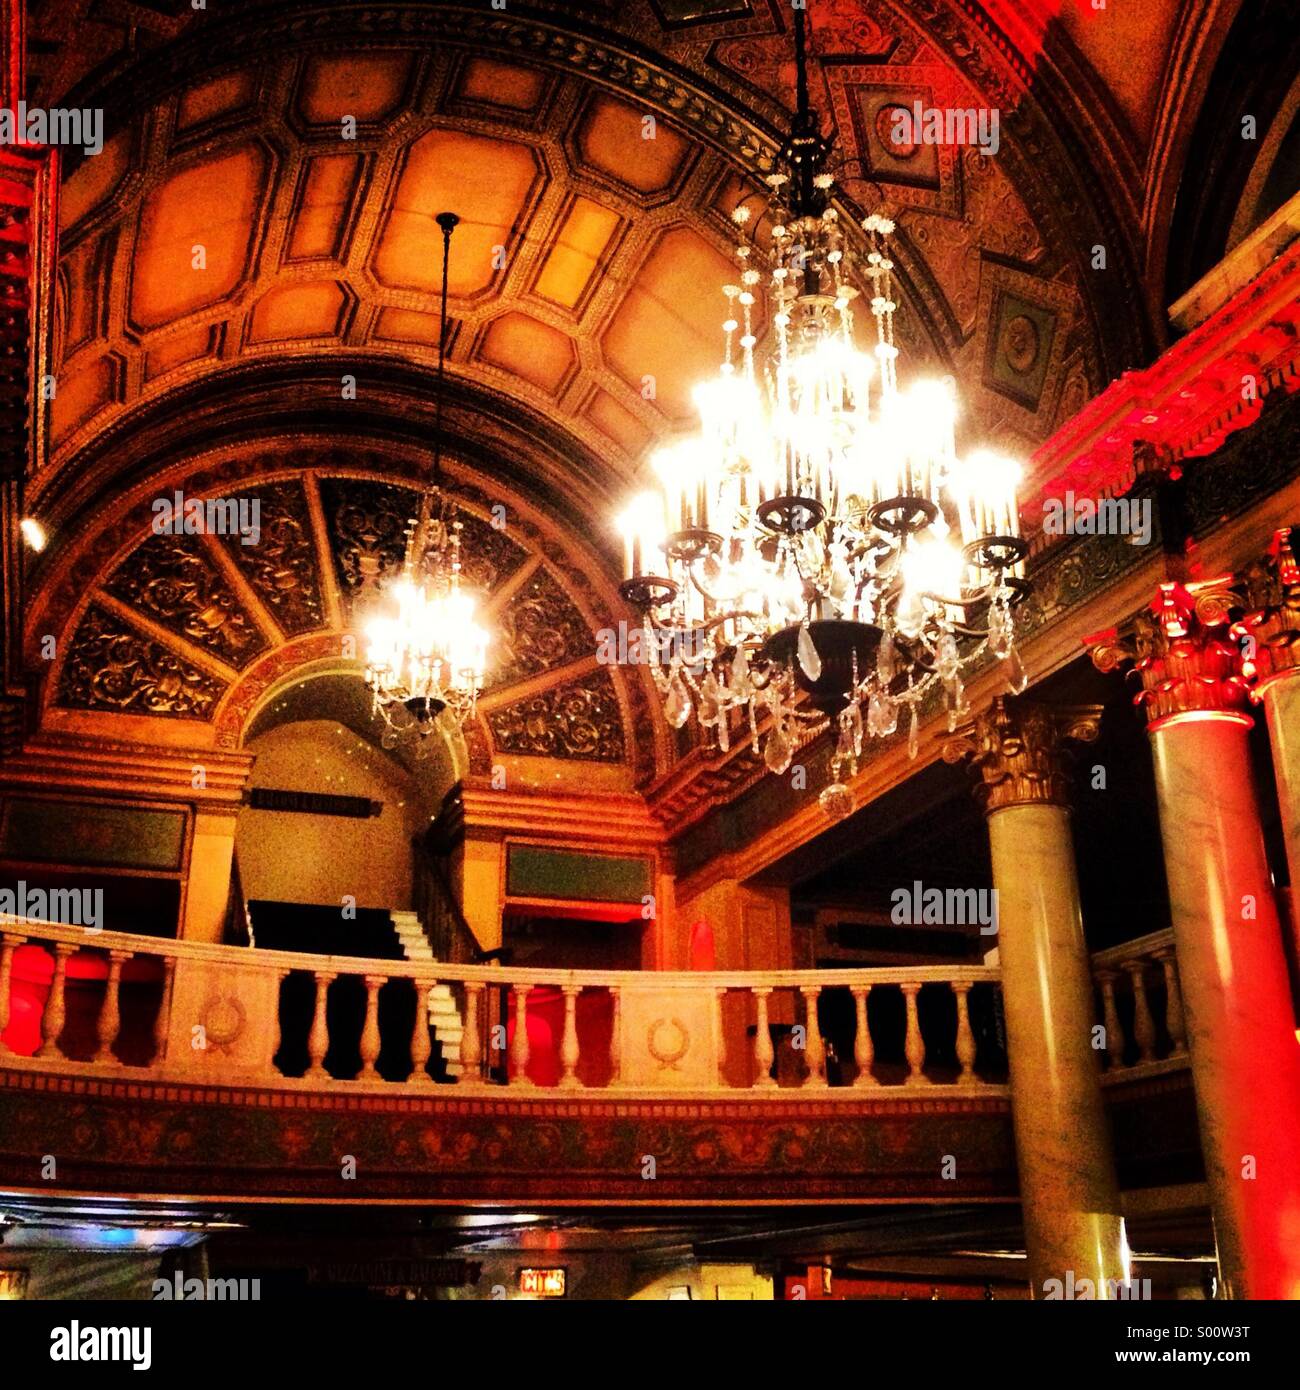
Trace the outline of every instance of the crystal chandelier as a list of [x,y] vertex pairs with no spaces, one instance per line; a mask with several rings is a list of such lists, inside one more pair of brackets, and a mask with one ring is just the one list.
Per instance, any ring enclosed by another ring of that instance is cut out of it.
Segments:
[[[694,715],[725,752],[735,734],[748,735],[772,772],[784,773],[800,746],[832,724],[838,731],[822,805],[835,818],[853,809],[844,778],[856,773],[866,738],[892,736],[906,714],[910,755],[918,751],[918,708],[936,686],[946,695],[950,727],[967,711],[962,675],[987,652],[1004,661],[1012,690],[1023,690],[1027,679],[1014,646],[1014,607],[1027,595],[1015,489],[1021,471],[1014,461],[984,451],[959,460],[955,445],[956,403],[951,381],[898,385],[889,219],[875,214],[864,219],[865,245],[856,247],[830,203],[829,143],[808,103],[803,12],[794,11],[799,108],[769,185],[770,250],[758,246],[747,201],[732,214],[740,233],[737,282],[726,286],[725,356],[718,376],[694,391],[701,431],[655,455],[659,489],[637,497],[621,519],[625,563],[624,598],[644,615],[644,635],[670,724],[680,729]],[[859,345],[853,310],[862,284],[874,327],[870,352]],[[771,325],[760,362],[759,322],[766,315]]]
[[462,529],[454,501],[441,491],[442,405],[446,350],[448,275],[451,235],[460,218],[445,211],[436,217],[443,234],[441,307],[434,446],[429,485],[422,494],[417,515],[408,524],[402,570],[381,595],[381,610],[366,623],[366,680],[371,691],[373,713],[383,720],[382,745],[392,749],[404,736],[417,738],[417,753],[424,753],[444,708],[461,724],[474,711],[486,661],[487,634],[476,622],[476,597],[462,586]]

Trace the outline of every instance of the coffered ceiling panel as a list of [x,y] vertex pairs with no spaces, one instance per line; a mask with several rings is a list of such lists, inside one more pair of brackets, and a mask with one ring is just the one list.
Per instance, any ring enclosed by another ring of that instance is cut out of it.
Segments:
[[[448,208],[463,218],[452,247],[450,371],[542,414],[602,471],[611,498],[633,485],[650,445],[691,419],[690,387],[717,366],[723,282],[732,277],[730,207],[753,192],[792,102],[789,16],[771,0],[762,3],[533,5],[527,13],[432,0],[375,8],[318,1],[293,10],[234,0],[210,16],[135,7],[130,21],[80,0],[54,0],[35,17],[34,90],[104,102],[108,140],[99,156],[70,160],[62,199],[61,310],[51,433],[58,471],[126,411],[136,418],[181,384],[285,354],[338,352],[434,365],[441,240],[432,216]],[[1064,405],[1097,388],[1144,334],[1122,222],[1136,208],[1136,97],[1096,26],[1064,21],[1071,4],[1042,0],[1014,19],[1003,0],[979,7],[948,0],[822,0],[810,9],[813,99],[841,141],[840,183],[851,215],[885,206],[900,220],[901,343],[929,366],[959,375],[973,432],[1029,448],[1053,429]],[[1001,116],[998,151],[892,142],[892,115],[915,102],[969,105]],[[1022,300],[1051,314],[1051,327],[987,291],[992,267],[1039,282]],[[988,355],[1015,320],[1016,358],[1044,348],[1013,383]],[[1087,258],[1098,242],[1112,252],[1108,277],[1091,274]],[[1161,0],[1160,41],[1172,43],[1174,0]],[[1124,89],[1111,100],[1098,71]]]

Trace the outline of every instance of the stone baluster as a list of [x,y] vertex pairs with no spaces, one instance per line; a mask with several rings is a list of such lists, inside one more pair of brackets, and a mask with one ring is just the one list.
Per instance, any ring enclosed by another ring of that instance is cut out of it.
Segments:
[[532,987],[525,984],[516,984],[513,988],[515,1003],[515,1029],[512,1048],[510,1086],[529,1087],[535,1085],[526,1073],[530,1058],[530,1047],[527,1030],[527,996]]
[[1121,1068],[1126,1065],[1124,1057],[1126,1039],[1119,1018],[1115,995],[1115,983],[1118,977],[1117,972],[1110,970],[1099,970],[1095,975],[1101,990],[1103,1007],[1103,1021],[1107,1054],[1112,1068]]
[[159,1067],[166,1061],[168,1053],[168,1042],[170,1033],[172,1001],[176,961],[175,956],[167,955],[162,957],[163,977],[158,1011],[154,1023],[154,1044],[153,1067]]
[[310,1064],[305,1076],[314,1079],[329,1079],[323,1062],[329,1050],[329,1034],[327,1012],[328,990],[335,977],[334,973],[317,971],[314,975],[316,985],[313,1018],[308,1037],[308,1052]]
[[869,1026],[867,1004],[872,985],[852,985],[850,989],[854,1001],[856,1025],[854,1045],[854,1057],[857,1068],[857,1074],[852,1084],[856,1087],[872,1087],[879,1084],[873,1074],[874,1048]]
[[951,988],[956,999],[957,1015],[956,1053],[960,1068],[957,1084],[965,1086],[977,1084],[978,1079],[974,1070],[976,1047],[969,1016],[969,997],[971,986],[968,982],[951,982]]
[[756,987],[752,990],[756,1003],[756,1022],[753,1055],[755,1070],[755,1086],[762,1089],[774,1088],[777,1083],[771,1072],[775,1058],[768,1016],[768,999],[771,991],[769,987]]
[[283,984],[289,972],[283,968],[275,971],[276,982],[275,993],[275,1019],[265,1060],[265,1071],[272,1076],[279,1076],[281,1073],[275,1061],[283,1043],[283,1021],[281,1013],[281,996]]
[[726,986],[715,987],[715,1025],[717,1041],[717,1085],[724,1089],[728,1087],[726,1072],[728,1056],[726,1035],[724,1002],[727,993]]
[[1134,1037],[1139,1049],[1139,1059],[1142,1063],[1155,1061],[1156,1031],[1146,992],[1144,974],[1147,961],[1143,956],[1123,963],[1121,968],[1129,975],[1134,1001]]
[[97,1022],[97,1036],[98,1048],[93,1060],[98,1064],[111,1065],[121,1065],[112,1050],[120,1029],[120,985],[122,970],[125,962],[132,958],[133,952],[115,950],[109,952],[109,963],[104,997]]
[[64,1056],[57,1043],[66,1021],[66,1005],[65,994],[67,961],[77,948],[69,943],[56,943],[54,947],[55,961],[50,990],[41,1022],[42,1044],[35,1055],[42,1058]]
[[1187,1055],[1187,1037],[1184,1010],[1174,948],[1170,946],[1154,951],[1153,958],[1161,964],[1166,990],[1165,1026],[1172,1043],[1171,1056],[1181,1057]]
[[901,986],[906,1005],[906,1022],[905,1055],[910,1072],[905,1080],[906,1085],[918,1084],[925,1080],[923,1070],[925,1055],[925,1047],[919,1021],[918,1002],[919,984],[908,983]]
[[576,1005],[581,986],[565,985],[562,989],[564,1001],[564,1017],[560,1056],[562,1072],[558,1086],[567,1089],[574,1089],[582,1086],[576,1072],[580,1054],[576,1020]]
[[621,989],[615,985],[610,987],[612,1011],[612,1022],[609,1057],[610,1063],[610,1087],[617,1087],[621,1085],[622,1048],[621,1029]]
[[[431,983],[416,978],[412,980],[415,1006],[410,1049],[412,1068],[409,1078],[410,1082],[418,1085],[433,1084],[433,1079],[426,1067],[432,1052],[429,1024],[429,998]],[[462,1061],[464,1061],[464,1037],[462,1037]]]
[[818,1014],[818,1002],[821,986],[800,986],[805,1003],[805,1054],[808,1071],[803,1085],[811,1087],[824,1087],[828,1085],[826,1074],[826,1057],[824,1043],[820,1030]]
[[461,1046],[461,1058],[464,1069],[463,1079],[472,1084],[480,1082],[483,1054],[480,1015],[480,1005],[484,987],[480,981],[466,981],[464,986],[465,1008],[464,1029]]
[[364,982],[367,994],[365,1018],[360,1038],[359,1048],[362,1065],[356,1080],[380,1080],[376,1064],[381,1048],[381,1037],[378,1019],[378,993],[381,986],[386,982],[385,977],[374,975],[365,975]]
[[5,933],[0,939],[0,1056],[11,1052],[3,1040],[3,1035],[8,1025],[11,1011],[11,986],[13,958],[17,948],[26,938],[15,934]]

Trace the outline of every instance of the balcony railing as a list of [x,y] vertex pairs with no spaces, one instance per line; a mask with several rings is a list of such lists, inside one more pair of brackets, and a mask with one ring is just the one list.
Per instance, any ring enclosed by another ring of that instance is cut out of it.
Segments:
[[1097,1022],[1104,1031],[1099,1037],[1106,1060],[1105,1078],[1109,1080],[1152,1068],[1164,1070],[1188,1066],[1187,1033],[1172,929],[1161,931],[1092,955],[1093,976],[1096,986]]
[[860,1098],[869,1090],[885,1093],[1001,1092],[1006,1078],[996,969],[955,965],[857,970],[702,973],[576,971],[388,961],[264,951],[100,932],[24,919],[0,918],[0,1058],[7,1065],[77,1072],[92,1069],[171,1080],[295,1088],[378,1088],[418,1091],[439,1080],[425,1001],[434,985],[451,985],[461,1009],[464,1027],[458,1088],[481,1093],[502,1086],[520,1097],[581,1090],[660,1095],[741,1092],[756,1098],[801,1092]]

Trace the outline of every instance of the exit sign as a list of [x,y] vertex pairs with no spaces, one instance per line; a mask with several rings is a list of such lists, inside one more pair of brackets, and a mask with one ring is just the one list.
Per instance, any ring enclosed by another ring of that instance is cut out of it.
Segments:
[[566,1270],[562,1268],[523,1268],[518,1271],[518,1286],[521,1293],[539,1297],[556,1298],[565,1296],[566,1288]]

